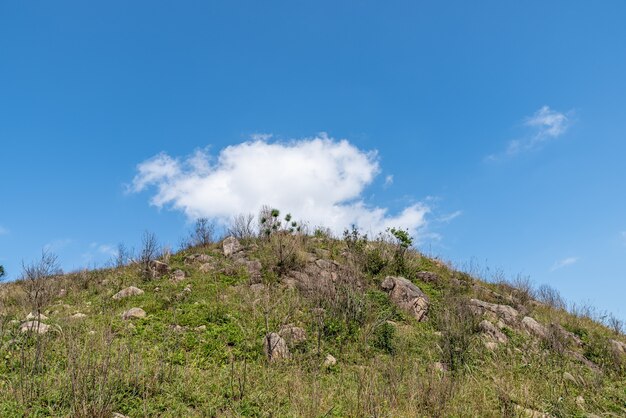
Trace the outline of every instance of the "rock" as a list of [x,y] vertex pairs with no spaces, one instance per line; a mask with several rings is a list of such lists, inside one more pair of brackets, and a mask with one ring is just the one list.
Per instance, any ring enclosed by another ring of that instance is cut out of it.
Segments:
[[262,277],[261,273],[262,267],[262,263],[258,260],[249,260],[242,258],[236,260],[237,263],[245,266],[248,272],[250,277],[250,281],[253,283],[257,283],[261,281]]
[[202,273],[207,273],[211,272],[215,270],[215,268],[214,264],[210,263],[205,263],[200,266],[199,271]]
[[170,270],[170,267],[165,263],[161,261],[157,260],[152,260],[150,263],[150,268],[152,272],[152,276],[156,278],[157,277],[169,274]]
[[483,301],[476,299],[469,299],[470,306],[475,313],[480,314],[490,313],[495,316],[496,319],[501,318],[505,323],[510,324],[514,324],[517,320],[519,315],[518,311],[510,306],[506,305],[493,304]]
[[426,319],[426,315],[428,311],[429,303],[429,299],[415,284],[403,277],[387,276],[380,287],[388,292],[392,302],[415,317],[419,321]]
[[194,329],[194,330],[199,332],[206,331],[207,328],[206,325],[202,325],[200,326],[199,326],[195,328]]
[[549,332],[547,328],[541,324],[531,317],[526,316],[522,319],[521,323],[524,329],[534,336],[541,338],[546,338]]
[[185,264],[200,263],[208,263],[213,261],[213,257],[210,256],[206,254],[191,254],[187,256],[184,258]]
[[436,362],[432,364],[433,371],[434,370],[440,372],[445,372],[449,369],[448,368],[444,363],[440,362]]
[[611,340],[611,345],[613,348],[615,352],[622,354],[626,354],[626,344],[620,341],[616,340]]
[[120,413],[115,412],[112,414],[112,418],[131,418],[127,416]]
[[257,294],[262,292],[264,291],[266,287],[264,284],[260,283],[257,283],[250,285],[250,289],[253,293]]
[[139,308],[132,308],[127,311],[125,311],[122,315],[122,319],[125,320],[129,320],[133,319],[144,318],[146,317],[146,313],[143,309]]
[[421,271],[416,274],[417,278],[422,281],[428,283],[436,283],[440,281],[439,275],[437,273],[426,271]]
[[231,236],[228,236],[222,243],[224,255],[228,257],[242,250],[243,248],[240,243],[235,237]]
[[596,373],[601,374],[602,372],[599,366],[590,360],[588,359],[582,354],[578,352],[571,350],[566,350],[565,352],[571,357],[588,367],[591,370]]
[[136,287],[132,286],[131,286],[122,290],[115,294],[112,298],[116,300],[120,300],[127,297],[133,296],[140,295],[144,293],[144,291]]
[[327,354],[323,363],[323,366],[327,368],[334,366],[337,364],[337,361],[335,357],[330,354]]
[[577,396],[575,401],[578,407],[582,409],[583,409],[585,404],[585,400],[584,397],[579,395],[580,396]]
[[49,318],[42,314],[38,315],[32,312],[31,312],[26,316],[26,320],[28,321],[35,320],[46,320]]
[[81,319],[87,317],[87,315],[79,312],[78,312],[74,314],[69,318],[76,319]]
[[289,345],[296,345],[306,341],[307,337],[306,336],[306,332],[303,328],[295,326],[292,324],[288,324],[282,326],[278,333]]
[[497,328],[490,322],[486,320],[482,320],[479,325],[479,328],[483,333],[485,335],[489,338],[495,342],[500,343],[508,343],[508,337]]
[[39,321],[34,320],[24,322],[20,326],[20,330],[22,333],[29,332],[33,332],[39,334],[45,334],[50,330],[50,326]]
[[264,338],[263,347],[264,351],[268,358],[271,362],[290,358],[290,353],[287,345],[284,339],[277,333],[272,332],[267,334]]
[[560,325],[556,323],[549,324],[549,330],[554,333],[566,340],[567,340],[579,347],[582,347],[583,343],[581,339],[575,334],[567,330]]
[[60,289],[58,295],[58,297],[62,297],[61,298],[66,296],[67,294],[67,290],[65,289]]
[[171,280],[175,283],[179,282],[185,279],[186,276],[184,271],[183,271],[179,269],[173,271],[171,276]]
[[493,351],[497,349],[498,347],[498,343],[494,341],[483,341],[484,345],[488,350]]
[[519,412],[519,416],[521,417],[528,418],[550,418],[552,417],[548,414],[530,409],[531,408],[525,408],[519,405],[515,405],[515,409]]
[[192,291],[192,287],[191,285],[187,285],[183,290],[183,292],[191,293],[190,292]]

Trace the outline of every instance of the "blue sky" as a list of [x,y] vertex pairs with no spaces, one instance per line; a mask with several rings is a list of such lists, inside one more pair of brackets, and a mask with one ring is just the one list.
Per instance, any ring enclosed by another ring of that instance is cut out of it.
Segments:
[[[423,250],[465,266],[471,262],[552,285],[571,301],[588,302],[626,318],[622,294],[626,293],[626,164],[626,81],[625,3],[620,1],[440,2],[131,2],[7,2],[0,2],[0,259],[11,279],[19,275],[20,263],[35,258],[45,246],[58,254],[66,270],[106,262],[119,241],[138,248],[142,231],[153,230],[163,242],[176,247],[193,217],[203,214],[224,218],[230,211],[249,212],[261,198],[329,220],[334,228],[354,219],[373,230],[395,222],[414,229]],[[245,169],[257,163],[256,176]]]

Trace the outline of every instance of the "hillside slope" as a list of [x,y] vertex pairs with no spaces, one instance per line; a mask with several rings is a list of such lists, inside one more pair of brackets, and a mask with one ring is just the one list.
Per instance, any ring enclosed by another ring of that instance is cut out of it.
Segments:
[[584,315],[573,315],[562,308],[558,295],[548,292],[538,302],[530,290],[484,282],[409,249],[393,236],[369,241],[355,230],[341,241],[319,231],[310,236],[283,231],[265,238],[227,239],[222,242],[188,248],[177,253],[113,268],[8,283],[1,286],[0,416],[169,417],[218,416],[303,417],[526,416],[626,416],[626,339]]

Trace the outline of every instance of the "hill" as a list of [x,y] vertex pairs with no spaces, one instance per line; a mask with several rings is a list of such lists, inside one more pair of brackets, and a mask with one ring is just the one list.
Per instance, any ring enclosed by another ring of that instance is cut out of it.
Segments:
[[0,417],[26,416],[127,417],[154,416],[185,417],[201,416],[408,417],[460,416],[559,417],[626,416],[626,347],[624,335],[591,318],[589,312],[568,310],[556,291],[545,287],[536,292],[524,283],[488,283],[411,249],[411,238],[403,231],[392,230],[372,240],[352,229],[341,240],[320,229],[308,235],[294,228],[270,227],[261,237],[245,233],[216,242],[206,239],[173,254],[159,252],[153,237],[148,237],[137,260],[121,260],[116,267],[58,275],[50,255],[26,269],[24,279],[1,285]]

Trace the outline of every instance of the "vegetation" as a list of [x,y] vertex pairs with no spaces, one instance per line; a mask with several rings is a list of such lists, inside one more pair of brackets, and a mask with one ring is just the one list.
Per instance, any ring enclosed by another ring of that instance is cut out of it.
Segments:
[[[237,217],[231,231],[240,231],[243,248],[225,257],[221,242],[200,223],[199,239],[177,253],[165,256],[154,234],[145,233],[139,257],[134,261],[124,248],[114,267],[61,275],[53,255],[45,253],[36,263],[25,265],[22,280],[0,285],[0,417],[44,416],[111,417],[114,412],[131,417],[148,416],[304,417],[529,416],[536,411],[557,417],[597,415],[622,416],[626,414],[626,355],[617,346],[625,340],[618,319],[600,323],[590,309],[567,307],[555,290],[544,286],[536,291],[525,282],[485,282],[416,251],[407,232],[395,228],[371,240],[353,227],[339,240],[320,228],[309,236],[291,219],[271,209],[259,218],[259,231],[252,231],[249,217]],[[545,334],[539,337],[523,327],[519,320],[502,324],[499,329],[508,342],[493,344],[478,324],[485,318],[496,326],[502,320],[476,311],[471,299],[508,306],[546,326]],[[389,275],[407,277],[429,300],[428,318],[419,322],[396,302],[380,284]],[[289,358],[269,361],[263,346],[269,332],[279,332],[293,325],[306,334],[306,339],[288,340]],[[23,323],[31,312],[50,327],[47,333],[22,332]],[[115,300],[112,296],[128,286],[139,287],[144,293]],[[147,316],[125,321],[122,314],[132,308],[142,308]],[[152,274],[155,260],[167,264],[170,274]],[[184,272],[183,280],[174,280],[175,269]]]

